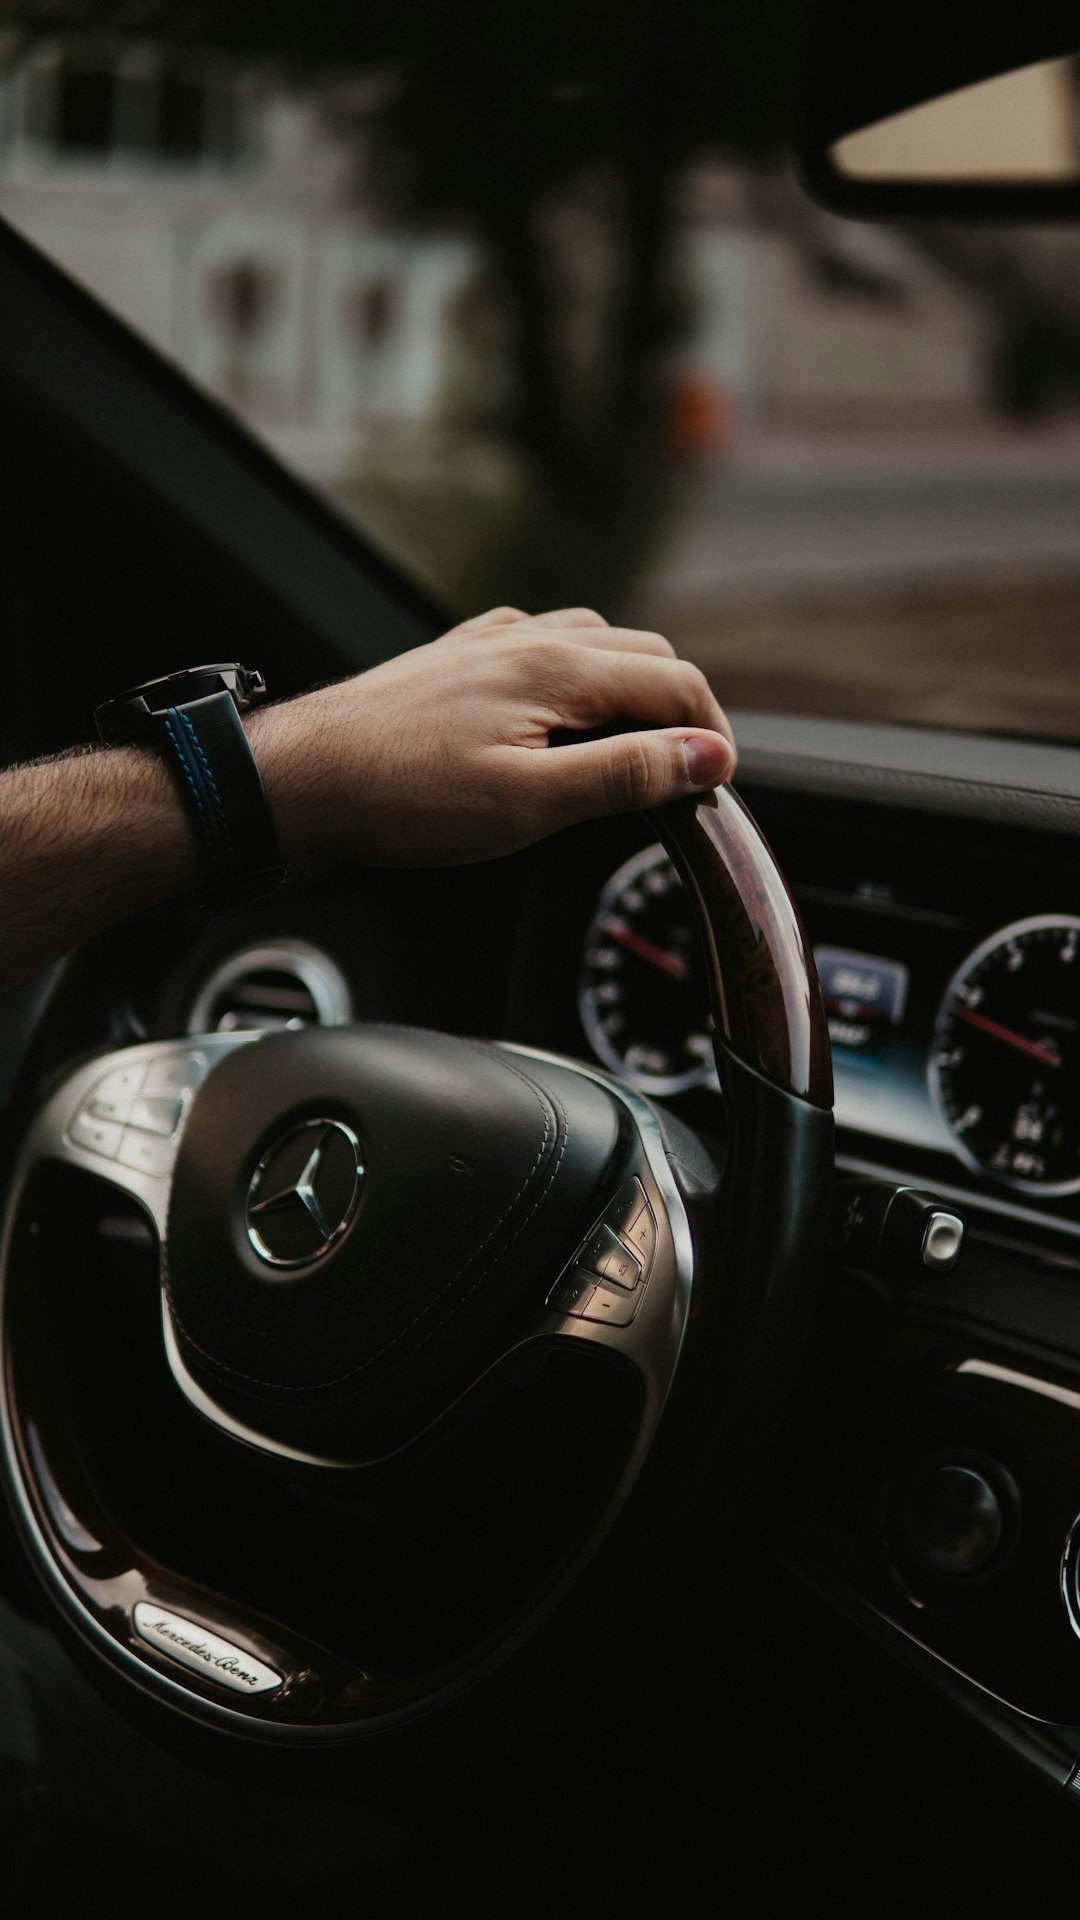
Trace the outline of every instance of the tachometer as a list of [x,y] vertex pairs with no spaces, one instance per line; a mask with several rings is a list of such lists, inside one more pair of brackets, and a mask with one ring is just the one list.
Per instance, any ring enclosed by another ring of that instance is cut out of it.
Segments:
[[655,845],[624,863],[605,885],[587,932],[579,990],[579,1006],[583,1025],[594,1050],[605,1064],[646,1092],[672,1094],[715,1077],[711,1035],[697,939],[688,900],[675,869],[662,847]]
[[991,1174],[1014,1188],[1046,1195],[1080,1190],[1080,918],[1040,915],[1005,927],[976,948],[949,983],[937,1019],[930,1073],[932,1090],[961,1156],[976,1170]]

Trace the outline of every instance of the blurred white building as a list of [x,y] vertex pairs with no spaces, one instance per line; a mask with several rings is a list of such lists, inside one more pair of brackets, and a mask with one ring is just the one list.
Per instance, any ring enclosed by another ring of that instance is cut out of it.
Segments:
[[687,372],[729,396],[739,418],[782,426],[963,420],[986,412],[986,313],[970,292],[917,251],[900,232],[832,217],[811,206],[794,183],[777,180],[762,194],[748,176],[702,167],[687,181],[683,202],[685,271],[695,303],[698,324],[684,355]]
[[439,413],[454,371],[453,303],[476,272],[473,252],[464,242],[379,231],[347,192],[344,161],[310,107],[204,58],[170,65],[159,47],[125,45],[90,62],[51,46],[0,83],[0,213],[197,379],[313,471],[329,473],[363,429],[422,427]]
[[[0,212],[311,475],[332,483],[372,438],[421,439],[468,405],[492,376],[477,360],[491,345],[479,257],[466,240],[386,231],[349,192],[348,162],[313,107],[207,58],[172,59],[154,45],[119,43],[87,57],[54,44],[0,81]],[[734,176],[704,169],[687,185],[683,266],[696,317],[680,361],[674,439],[687,453],[722,448],[734,423],[974,411],[982,392],[982,319],[975,303],[892,236],[835,222],[797,234],[755,211]]]

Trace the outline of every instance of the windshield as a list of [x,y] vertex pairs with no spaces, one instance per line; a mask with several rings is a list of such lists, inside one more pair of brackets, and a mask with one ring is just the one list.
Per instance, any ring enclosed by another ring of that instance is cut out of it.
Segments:
[[704,668],[729,706],[1076,738],[1080,618],[1080,232],[855,224],[813,207],[791,170],[801,8],[794,0],[763,0],[755,9],[556,0],[541,13],[518,5],[264,6],[0,0],[8,34],[0,84],[0,213],[175,361],[451,606],[596,604],[611,618],[662,631]]

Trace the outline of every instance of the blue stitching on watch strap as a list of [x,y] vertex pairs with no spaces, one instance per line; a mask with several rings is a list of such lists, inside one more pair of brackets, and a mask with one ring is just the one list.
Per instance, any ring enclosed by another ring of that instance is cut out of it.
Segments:
[[219,825],[224,835],[231,857],[234,852],[230,830],[222,801],[208,761],[189,713],[180,709],[171,709],[183,723],[191,737],[200,761],[204,779],[209,788]]
[[164,724],[179,765],[180,770],[188,786],[201,819],[198,824],[205,829],[209,827],[205,806],[194,777],[189,767],[186,755],[172,723],[177,710],[169,708],[164,717]]
[[184,717],[177,708],[169,708],[163,714],[165,729],[176,756],[177,762],[195,803],[195,821],[209,858],[212,877],[223,878],[231,866],[231,842],[216,786],[212,795],[203,770],[206,755],[202,756],[202,766],[177,723]]

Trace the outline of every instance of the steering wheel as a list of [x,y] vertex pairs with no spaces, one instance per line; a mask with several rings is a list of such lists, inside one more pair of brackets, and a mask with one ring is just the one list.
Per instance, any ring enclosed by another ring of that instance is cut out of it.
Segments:
[[695,1397],[750,1456],[791,1377],[811,1308],[832,1172],[831,1059],[815,967],[787,889],[754,822],[732,791],[658,811],[653,820],[690,893],[705,954],[727,1128],[722,1174],[640,1095],[600,1071],[532,1049],[384,1025],[154,1041],[85,1059],[53,1088],[28,1129],[9,1188],[1,1267],[3,1472],[23,1545],[67,1634],[161,1719],[271,1750],[378,1750],[500,1692],[534,1660],[589,1637],[570,1597],[605,1564],[640,1495],[645,1464],[672,1418],[661,1419],[696,1343]]

